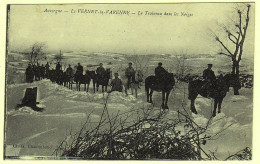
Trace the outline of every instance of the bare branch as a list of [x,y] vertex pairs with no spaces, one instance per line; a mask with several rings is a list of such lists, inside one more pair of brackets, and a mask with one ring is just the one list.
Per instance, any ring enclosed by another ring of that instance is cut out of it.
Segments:
[[235,44],[237,43],[231,38],[231,34],[229,32],[228,36],[229,40],[233,42]]
[[220,37],[216,37],[216,39],[228,53],[232,56],[233,55],[229,50],[223,43],[219,38]]

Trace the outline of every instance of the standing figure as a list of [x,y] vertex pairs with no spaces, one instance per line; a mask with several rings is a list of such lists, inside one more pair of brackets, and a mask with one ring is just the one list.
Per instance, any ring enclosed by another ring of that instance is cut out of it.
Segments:
[[33,69],[30,63],[29,63],[27,68],[26,69],[26,82],[32,83],[33,82],[34,72],[33,74]]
[[47,62],[45,66],[45,77],[48,78],[49,78],[50,66],[48,62]]
[[45,66],[42,64],[40,68],[41,73],[41,77],[43,80],[46,76],[45,71]]
[[129,66],[130,67],[127,67],[125,71],[125,75],[127,78],[128,79],[127,84],[127,89],[129,89],[130,85],[130,83],[135,81],[135,71],[133,67],[132,68],[132,64],[130,61]]

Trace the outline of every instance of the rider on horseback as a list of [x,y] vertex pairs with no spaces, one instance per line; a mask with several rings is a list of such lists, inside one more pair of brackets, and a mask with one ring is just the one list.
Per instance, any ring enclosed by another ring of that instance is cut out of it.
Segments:
[[130,83],[135,81],[135,71],[133,67],[132,68],[132,64],[130,61],[129,65],[130,66],[126,68],[125,75],[128,79],[127,84],[127,89],[129,89],[130,85]]
[[66,70],[66,74],[70,79],[73,75],[73,68],[72,70],[70,63],[69,66]]
[[208,68],[203,71],[204,86],[203,84],[202,89],[206,89],[207,93],[207,97],[209,97],[209,95],[213,92],[215,88],[216,78],[214,71],[212,69],[213,64],[212,66],[212,64],[208,64]]
[[83,66],[79,65],[81,64],[79,62],[77,68],[76,73],[79,74],[83,74]]
[[58,62],[56,66],[56,71],[57,71],[61,70],[61,66],[59,62]]
[[165,76],[168,72],[162,67],[162,63],[160,61],[158,64],[158,67],[155,68],[155,76],[158,84],[159,83],[160,83]]
[[101,77],[105,71],[105,68],[104,68],[102,63],[100,63],[99,66],[96,71],[98,77]]

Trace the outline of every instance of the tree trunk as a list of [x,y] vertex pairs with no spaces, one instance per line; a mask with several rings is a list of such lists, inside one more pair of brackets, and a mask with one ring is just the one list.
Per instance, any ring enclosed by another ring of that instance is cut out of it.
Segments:
[[235,74],[236,67],[235,66],[235,62],[233,60],[232,71],[232,72],[230,73]]
[[234,74],[233,85],[234,95],[239,95],[239,89],[241,88],[240,84],[239,75],[239,62],[235,60],[234,62],[233,60],[232,71],[233,76]]

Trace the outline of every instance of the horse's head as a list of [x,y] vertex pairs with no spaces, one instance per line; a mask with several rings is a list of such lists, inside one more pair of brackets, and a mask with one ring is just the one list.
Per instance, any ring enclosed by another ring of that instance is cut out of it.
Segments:
[[174,74],[172,73],[168,73],[168,80],[171,84],[173,87],[175,85],[175,81]]
[[225,93],[229,91],[229,84],[227,80],[226,81],[226,77],[225,79],[222,74],[216,79],[216,86],[218,91],[219,89],[219,91],[224,93],[225,91]]
[[228,87],[232,87],[236,90],[240,89],[241,87],[241,85],[240,80],[238,75],[234,74],[227,74],[223,77],[226,82],[226,85],[227,83]]
[[229,87],[233,87],[234,89],[234,93],[237,94],[238,94],[238,90],[242,87],[241,86],[240,80],[238,75],[234,74],[226,74],[223,78],[225,81],[227,86]]

